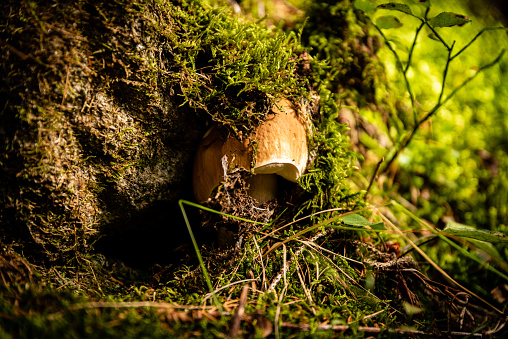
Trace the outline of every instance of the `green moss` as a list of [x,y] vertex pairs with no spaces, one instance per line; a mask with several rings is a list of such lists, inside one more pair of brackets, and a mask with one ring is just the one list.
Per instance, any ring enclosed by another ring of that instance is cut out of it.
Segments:
[[316,132],[314,139],[314,151],[316,156],[309,173],[300,178],[300,183],[311,197],[304,205],[307,209],[319,210],[340,207],[346,210],[353,210],[363,207],[361,199],[364,192],[359,192],[352,187],[349,179],[355,170],[355,165],[360,155],[351,150],[347,126],[338,122],[340,111],[344,105],[360,106],[375,103],[374,88],[382,72],[374,54],[378,44],[375,38],[367,35],[368,28],[362,15],[355,12],[349,1],[322,1],[305,3],[305,9],[308,16],[299,26],[302,34],[302,42],[312,56],[309,64],[312,71],[312,85],[320,99],[319,112],[315,118]]
[[[142,309],[130,308],[87,308],[85,303],[91,303],[88,298],[77,296],[70,292],[60,291],[49,286],[36,286],[28,284],[22,286],[12,286],[10,290],[0,296],[0,311],[3,315],[1,322],[1,335],[6,338],[13,337],[23,338],[44,337],[55,337],[78,338],[96,336],[103,338],[116,338],[120,335],[127,338],[138,338],[145,337],[168,338],[173,337],[171,332],[165,329],[160,316],[155,308]],[[13,306],[13,300],[18,302]],[[80,308],[75,305],[85,306]]]
[[349,140],[346,135],[347,127],[337,122],[338,107],[329,91],[325,89],[320,91],[321,99],[320,111],[321,119],[314,138],[316,156],[309,171],[298,180],[301,185],[312,196],[302,207],[313,212],[330,208],[343,208],[347,210],[353,210],[362,206],[361,198],[362,192],[354,192],[348,180],[354,170],[354,161],[358,155],[348,149]]
[[306,93],[304,86],[307,81],[296,73],[297,51],[301,47],[295,34],[284,34],[276,30],[268,29],[232,16],[228,8],[211,8],[198,1],[180,1],[172,10],[170,28],[163,30],[168,46],[163,53],[169,65],[168,71],[165,75],[165,81],[176,85],[177,93],[182,96],[183,104],[187,104],[194,108],[203,110],[210,114],[214,121],[222,123],[235,131],[249,134],[253,127],[261,122],[276,98],[283,96],[298,98]]
[[376,102],[374,94],[375,88],[383,76],[384,72],[375,55],[380,46],[378,39],[368,34],[369,27],[363,13],[354,9],[351,1],[345,1],[330,1],[310,2],[306,4],[307,19],[301,23],[302,37],[302,43],[306,46],[313,57],[313,71],[316,82],[321,83],[333,94],[335,100],[347,105],[362,106]]

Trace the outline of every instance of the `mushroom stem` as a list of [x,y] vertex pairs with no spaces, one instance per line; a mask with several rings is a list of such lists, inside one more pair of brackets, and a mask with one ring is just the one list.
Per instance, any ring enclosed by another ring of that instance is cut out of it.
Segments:
[[266,202],[275,199],[277,196],[277,174],[259,174],[251,177],[246,180],[250,186],[248,194],[253,198],[261,202]]
[[[292,182],[297,182],[297,180],[305,171],[308,159],[307,122],[308,117],[296,106],[287,99],[281,99],[272,109],[272,113],[268,114],[264,122],[255,129],[249,138],[238,139],[218,127],[214,127],[202,140],[196,153],[193,175],[193,187],[196,200],[200,202],[206,201],[210,196],[214,188],[218,186],[224,178],[225,169],[243,168],[256,176],[248,180],[251,184],[250,195],[259,201],[268,201],[276,198],[277,192],[277,175]],[[228,159],[227,163],[222,160]]]

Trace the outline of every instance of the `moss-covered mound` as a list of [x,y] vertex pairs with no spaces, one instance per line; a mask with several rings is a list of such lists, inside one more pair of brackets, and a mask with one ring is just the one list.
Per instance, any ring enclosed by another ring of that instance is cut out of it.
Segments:
[[163,13],[161,9],[135,3],[55,2],[23,2],[8,1],[1,4],[2,71],[1,153],[1,223],[5,225],[4,241],[19,241],[25,244],[32,242],[43,248],[48,258],[53,259],[64,254],[84,251],[104,225],[115,222],[120,223],[161,199],[175,199],[186,184],[185,174],[191,164],[194,145],[198,137],[196,115],[176,106],[174,92],[160,80],[164,67],[159,36],[151,32],[147,14]]
[[24,252],[39,257],[42,251],[49,260],[87,251],[90,244],[106,228],[127,228],[131,221],[151,212],[155,205],[190,196],[189,175],[196,144],[208,121],[214,120],[228,126],[232,132],[248,135],[253,126],[261,122],[271,106],[271,100],[282,95],[299,97],[305,93],[305,79],[296,73],[297,55],[292,51],[297,42],[294,35],[286,35],[235,19],[227,12],[205,7],[198,1],[154,2],[37,1],[27,2],[6,1],[1,4],[1,95],[0,160],[1,165],[0,221],[4,226],[4,242],[22,245]]

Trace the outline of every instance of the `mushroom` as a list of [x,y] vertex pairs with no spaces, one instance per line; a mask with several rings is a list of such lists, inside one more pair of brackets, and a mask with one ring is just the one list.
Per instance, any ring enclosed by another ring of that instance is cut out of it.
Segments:
[[306,169],[308,159],[307,122],[305,116],[299,115],[290,101],[286,99],[282,99],[275,105],[265,121],[251,134],[250,140],[246,138],[242,141],[232,136],[225,135],[218,127],[214,127],[206,133],[199,145],[195,158],[193,173],[193,188],[195,197],[199,202],[206,201],[210,196],[215,187],[225,180],[229,170],[238,167],[246,168],[254,175],[246,180],[250,184],[249,195],[260,201],[268,201],[274,199],[277,194],[277,175],[295,183]]

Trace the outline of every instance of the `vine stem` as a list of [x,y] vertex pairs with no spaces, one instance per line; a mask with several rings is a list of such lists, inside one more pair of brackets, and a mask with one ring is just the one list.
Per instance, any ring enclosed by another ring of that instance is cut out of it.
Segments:
[[422,22],[420,26],[417,28],[414,39],[411,46],[408,57],[408,61],[404,70],[404,74],[406,74],[408,72],[413,54],[414,48],[415,48],[418,36],[421,30],[425,25],[425,22]]
[[451,60],[455,59],[457,57],[463,52],[475,41],[486,31],[495,30],[503,30],[508,31],[508,28],[502,27],[487,27],[485,28],[484,28],[468,43],[464,46],[461,50],[451,57]]
[[[386,45],[396,58],[396,62],[397,68],[401,70],[405,83],[407,89],[410,96],[411,103],[413,111],[414,118],[416,123],[418,119],[418,115],[417,110],[415,103],[415,98],[413,93],[411,87],[409,80],[407,76],[407,71],[410,63],[413,47],[410,52],[408,63],[404,71],[403,66],[401,59],[397,53],[390,44],[389,41],[380,28],[369,18],[370,21],[383,38]],[[416,44],[417,35],[421,29],[420,27],[417,31],[413,44]]]
[[[479,68],[477,72],[472,76],[467,79],[462,84],[457,87],[442,101],[442,94],[441,92],[440,97],[434,108],[421,119],[406,136],[399,146],[396,151],[389,160],[383,168],[382,172],[388,169],[391,165],[397,158],[402,151],[407,147],[412,140],[414,136],[418,131],[421,125],[437,113],[438,110],[454,96],[458,91],[464,87],[475,78],[478,74],[487,69],[493,66],[498,63],[504,54],[506,50],[504,48],[497,57],[491,62]],[[446,71],[448,68],[448,66],[451,60],[449,59],[447,63]],[[442,92],[445,90],[442,88]],[[449,55],[450,57],[451,49]]]
[[[438,110],[462,88],[472,80],[482,71],[498,63],[505,51],[504,49],[495,60],[488,64],[483,66],[473,75],[456,88],[452,90],[450,94],[443,100],[445,89],[446,81],[450,64],[453,60],[467,49],[479,37],[486,31],[491,30],[498,30],[500,29],[507,30],[503,27],[488,27],[483,29],[458,52],[452,55],[452,52],[455,45],[455,40],[450,46],[429,23],[427,17],[430,8],[427,8],[424,17],[412,16],[420,20],[421,24],[417,27],[413,41],[409,52],[407,64],[404,67],[398,54],[391,45],[388,39],[384,34],[380,27],[375,24],[371,18],[368,18],[372,25],[379,33],[383,39],[385,44],[393,54],[396,60],[396,66],[401,72],[404,79],[407,91],[410,97],[414,119],[414,126],[398,144],[395,151],[379,172],[382,173],[389,169],[393,162],[397,159],[400,154],[410,143],[422,124],[436,114]],[[419,33],[426,25],[448,51],[447,58],[442,80],[440,93],[436,105],[420,120],[415,102],[416,100],[407,75],[411,62]]]
[[204,278],[212,296],[213,301],[218,310],[222,313],[223,309],[215,293],[209,276],[205,265],[200,252],[199,247],[195,238],[186,213],[183,204],[187,204],[193,206],[197,205],[185,200],[179,200],[178,203],[181,209],[189,234],[199,262],[201,267]]
[[451,56],[453,48],[455,44],[455,40],[452,44],[452,45],[448,50],[448,55],[445,67],[443,74],[442,84],[440,94],[437,102],[436,107],[440,107],[441,106],[442,98],[444,94],[445,88],[445,84],[448,73],[449,66],[451,61]]

